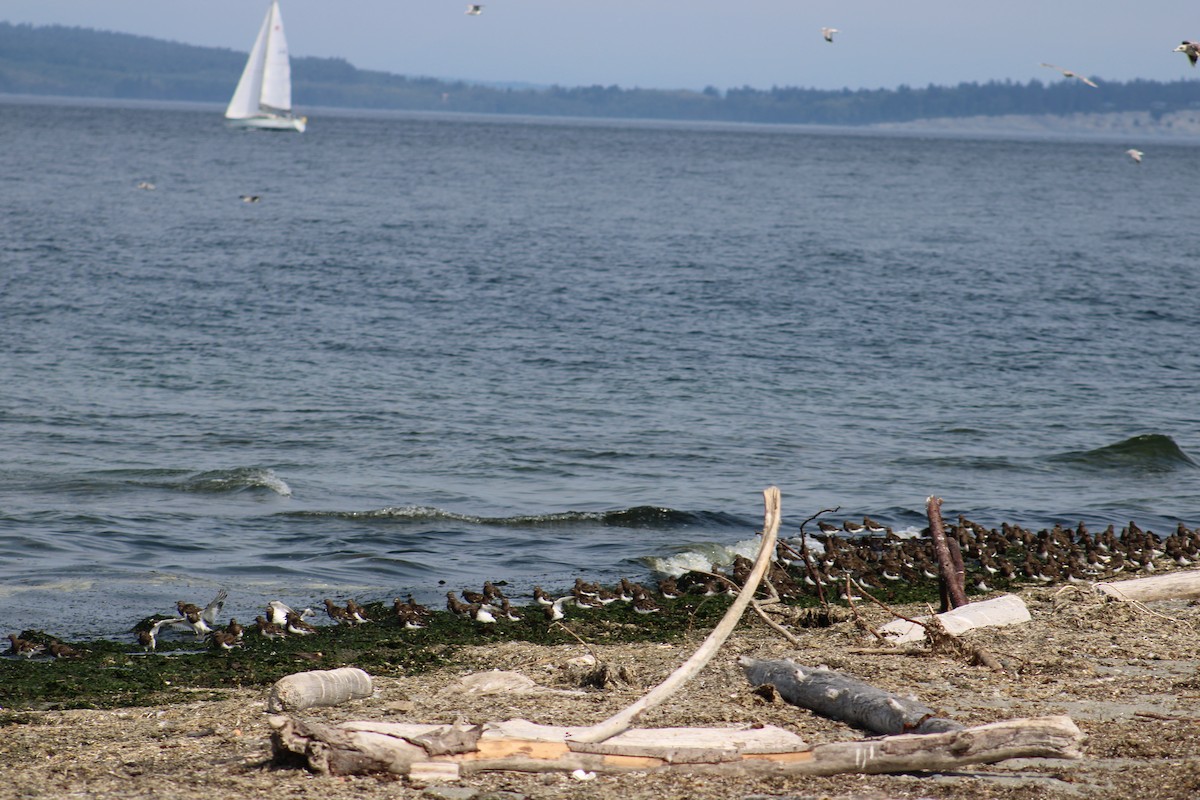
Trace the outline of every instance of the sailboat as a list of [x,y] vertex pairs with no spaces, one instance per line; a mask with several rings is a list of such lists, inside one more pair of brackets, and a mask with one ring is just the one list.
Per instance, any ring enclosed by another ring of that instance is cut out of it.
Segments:
[[308,118],[292,116],[290,62],[283,25],[277,0],[272,0],[233,96],[224,115],[231,126],[255,129],[304,132]]

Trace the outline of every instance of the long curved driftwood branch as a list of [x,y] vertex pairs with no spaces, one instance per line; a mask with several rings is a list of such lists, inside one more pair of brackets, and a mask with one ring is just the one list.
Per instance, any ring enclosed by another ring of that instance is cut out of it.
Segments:
[[772,486],[764,490],[765,511],[762,539],[755,563],[739,594],[720,622],[691,657],[663,681],[636,702],[604,721],[575,733],[568,741],[582,743],[595,743],[602,742],[629,729],[639,715],[669,698],[704,668],[733,631],[753,597],[774,556],[780,521],[781,502],[779,488]]

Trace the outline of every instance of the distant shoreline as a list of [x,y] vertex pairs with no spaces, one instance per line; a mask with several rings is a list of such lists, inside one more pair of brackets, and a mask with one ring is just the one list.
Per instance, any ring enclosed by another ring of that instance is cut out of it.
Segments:
[[869,125],[871,129],[913,133],[922,132],[1039,135],[1063,135],[1131,139],[1187,140],[1200,138],[1200,111],[1179,111],[1155,115],[1149,112],[1080,113],[1064,115],[1014,115],[930,118],[905,122],[882,122]]
[[[865,135],[883,133],[903,135],[925,135],[1039,138],[1060,138],[1133,141],[1155,140],[1176,143],[1189,143],[1200,140],[1200,111],[1183,111],[1153,115],[1148,112],[1131,112],[955,117],[941,117],[902,122],[881,122],[858,125],[833,125],[766,122],[564,115],[443,110],[439,111],[328,106],[302,106],[301,111],[311,116],[318,125],[321,117],[414,118],[458,119],[481,122],[502,120],[553,123],[569,122],[599,126],[616,126],[630,124],[660,127],[717,128],[789,130],[819,134]],[[74,107],[183,110],[221,115],[224,103],[205,101],[11,93],[0,92],[0,105],[44,105]]]

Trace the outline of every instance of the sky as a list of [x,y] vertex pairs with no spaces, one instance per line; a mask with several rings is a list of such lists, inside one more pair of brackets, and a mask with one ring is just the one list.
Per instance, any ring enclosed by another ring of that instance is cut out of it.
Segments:
[[[1141,4],[1104,0],[1006,0],[989,4],[970,0],[583,0],[484,0],[483,14],[468,17],[460,0],[279,0],[292,56],[339,57],[360,68],[406,75],[505,83],[572,86],[617,85],[623,88],[684,89],[790,86],[821,89],[918,87],[998,80],[1061,80],[1061,75],[1038,65],[1046,61],[1092,77],[1113,80],[1200,80],[1200,68],[1192,68],[1183,54],[1171,52],[1183,39],[1200,40],[1200,4],[1193,0],[1162,0]],[[270,0],[0,0],[0,21],[87,27],[248,51]],[[821,27],[839,28],[832,45],[822,40]]]

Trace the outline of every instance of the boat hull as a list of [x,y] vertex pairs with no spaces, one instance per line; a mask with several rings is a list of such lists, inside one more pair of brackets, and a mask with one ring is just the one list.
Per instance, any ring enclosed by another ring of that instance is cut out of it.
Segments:
[[257,130],[280,131],[289,131],[304,132],[306,128],[307,117],[290,117],[270,115],[259,116],[237,119],[227,119],[227,124],[232,127]]

